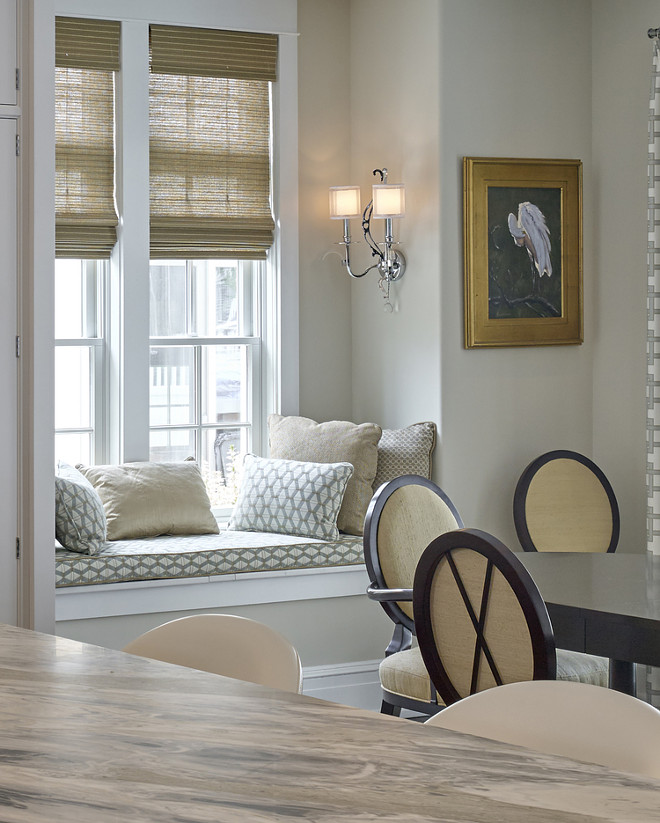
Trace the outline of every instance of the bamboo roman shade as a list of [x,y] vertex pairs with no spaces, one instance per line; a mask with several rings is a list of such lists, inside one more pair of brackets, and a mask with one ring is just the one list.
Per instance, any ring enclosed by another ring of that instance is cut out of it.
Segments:
[[151,26],[150,122],[150,242],[152,258],[218,258],[263,259],[272,244],[274,224],[270,202],[270,82],[276,79],[277,37],[273,35],[166,26]]
[[117,216],[114,193],[114,72],[119,70],[119,47],[120,27],[119,22],[57,17],[56,24],[55,123],[56,127],[56,253],[57,257],[108,258],[116,241]]

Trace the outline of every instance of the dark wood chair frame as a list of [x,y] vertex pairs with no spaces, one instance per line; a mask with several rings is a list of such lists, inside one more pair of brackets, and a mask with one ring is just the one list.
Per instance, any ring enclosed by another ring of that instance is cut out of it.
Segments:
[[557,459],[571,459],[587,467],[598,479],[606,493],[610,504],[612,519],[612,533],[607,552],[614,552],[617,547],[620,531],[620,520],[618,503],[613,489],[609,481],[603,472],[592,460],[577,452],[568,450],[553,450],[538,457],[527,466],[519,479],[514,493],[513,508],[514,525],[521,545],[524,551],[538,551],[534,543],[528,528],[525,511],[525,505],[529,487],[536,473],[546,464]]
[[[471,675],[470,694],[476,693],[481,660],[485,658],[497,685],[504,683],[496,659],[485,637],[485,631],[493,568],[498,569],[512,588],[520,604],[529,628],[533,657],[533,679],[556,679],[556,651],[552,627],[545,604],[533,580],[518,558],[505,545],[488,533],[475,529],[461,529],[441,535],[428,546],[418,564],[413,587],[413,604],[418,640],[423,659],[437,691],[447,706],[466,696],[458,691],[438,652],[431,622],[431,594],[434,575],[440,563],[446,561],[449,565],[474,628],[476,636]],[[487,559],[487,568],[478,614],[470,601],[454,559],[453,552],[466,549],[476,552]]]
[[[413,601],[413,589],[389,589],[383,574],[378,553],[378,530],[380,517],[385,506],[392,494],[403,486],[416,485],[426,487],[441,498],[453,515],[459,527],[463,527],[463,522],[454,504],[440,487],[432,481],[421,476],[408,474],[400,476],[382,485],[373,496],[366,514],[363,540],[365,563],[371,583],[367,590],[368,597],[378,602],[394,623],[394,628],[392,638],[385,652],[386,657],[398,652],[410,649],[412,645],[412,638],[415,633],[415,623],[401,608],[397,603]],[[402,708],[428,715],[437,713],[443,706],[437,702],[437,696],[432,682],[432,702],[420,701],[383,691],[381,713],[399,716]]]

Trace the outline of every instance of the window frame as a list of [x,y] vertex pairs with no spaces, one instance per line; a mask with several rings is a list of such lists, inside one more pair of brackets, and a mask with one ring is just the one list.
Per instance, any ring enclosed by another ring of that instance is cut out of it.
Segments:
[[[107,314],[108,260],[89,260],[81,259],[81,337],[55,337],[54,344],[55,348],[85,348],[89,349],[90,365],[90,405],[90,426],[55,427],[55,438],[59,434],[91,434],[90,456],[95,463],[103,463],[107,450],[107,430],[106,426],[107,410],[108,350],[106,332],[108,319]],[[55,446],[55,460],[61,458]]]

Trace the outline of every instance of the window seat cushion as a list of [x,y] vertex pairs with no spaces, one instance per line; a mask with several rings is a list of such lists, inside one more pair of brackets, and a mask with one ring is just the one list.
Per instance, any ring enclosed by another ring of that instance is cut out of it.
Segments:
[[220,533],[189,536],[162,536],[109,542],[94,556],[83,555],[58,548],[56,552],[56,586],[61,587],[136,581],[201,577],[239,573],[355,565],[363,563],[362,537],[342,534],[337,540],[327,541],[273,533],[233,531],[221,529]]

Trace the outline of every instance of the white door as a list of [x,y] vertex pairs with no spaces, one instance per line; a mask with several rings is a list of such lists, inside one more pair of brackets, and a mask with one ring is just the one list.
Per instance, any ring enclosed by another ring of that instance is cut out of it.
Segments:
[[17,39],[17,0],[0,0],[0,105],[16,105],[17,101],[16,81],[17,55],[16,43]]
[[17,413],[18,399],[17,387],[18,363],[16,352],[17,308],[17,167],[16,144],[17,125],[15,119],[0,119],[0,374],[0,428],[3,445],[0,463],[0,622],[15,624],[17,619],[17,570],[16,543],[18,531],[18,417]]

